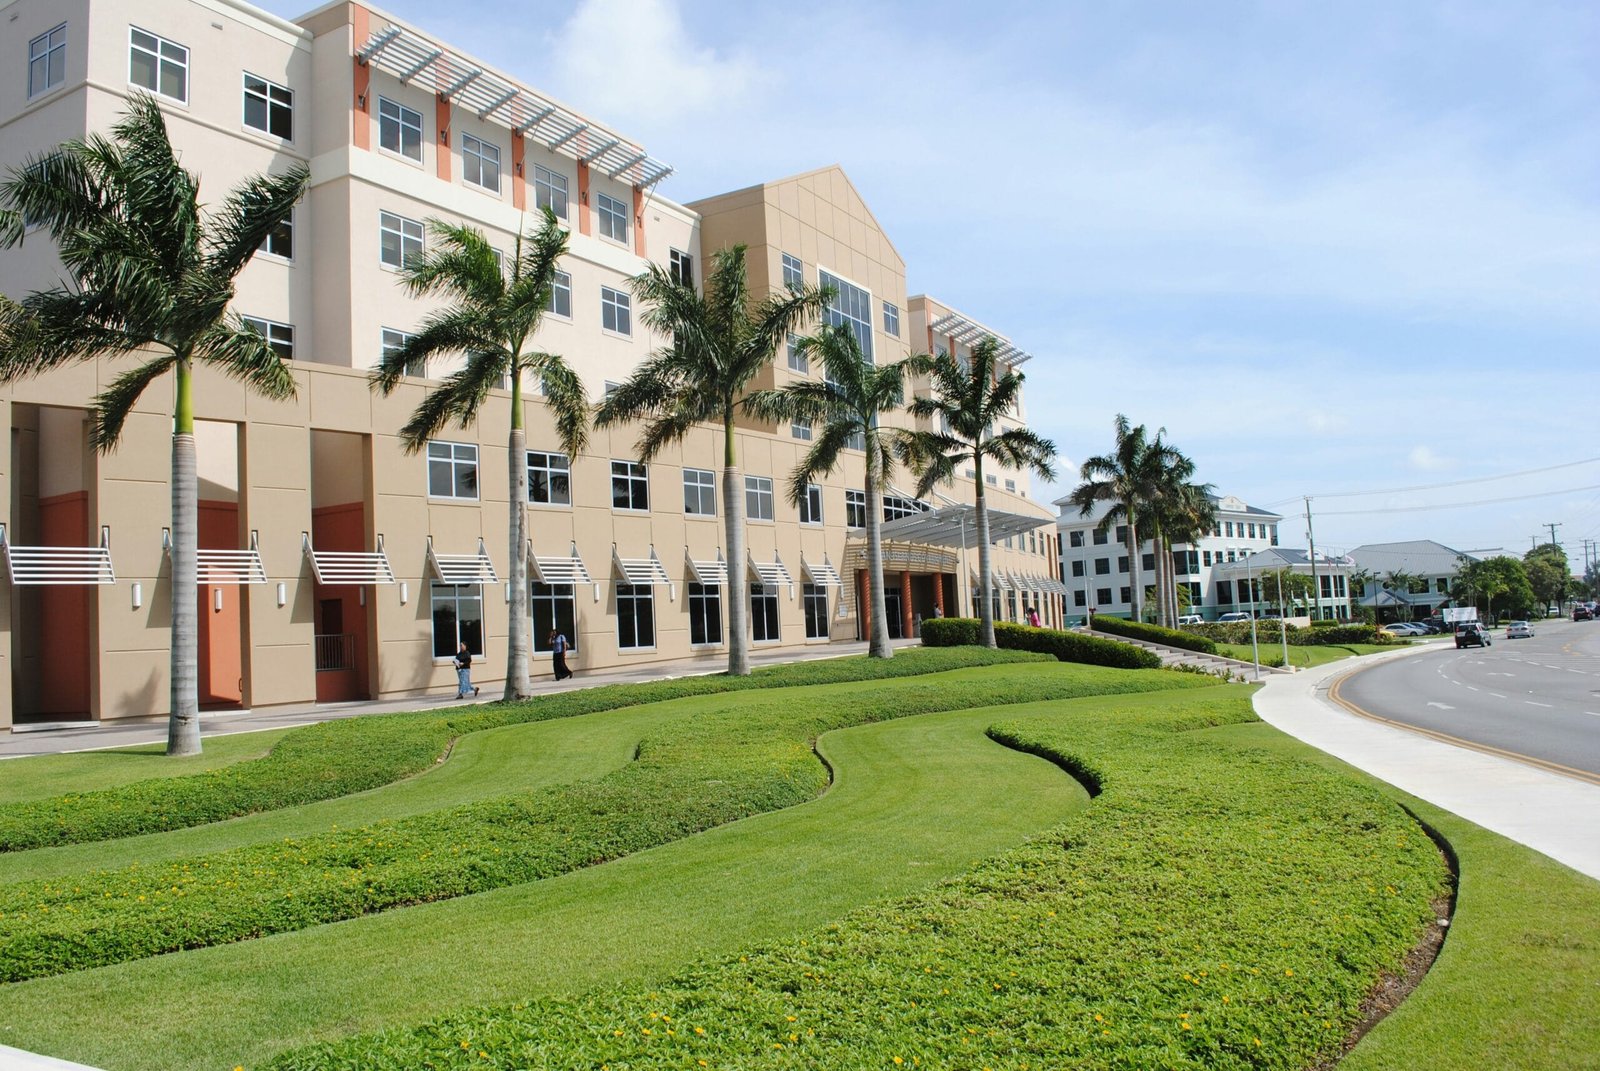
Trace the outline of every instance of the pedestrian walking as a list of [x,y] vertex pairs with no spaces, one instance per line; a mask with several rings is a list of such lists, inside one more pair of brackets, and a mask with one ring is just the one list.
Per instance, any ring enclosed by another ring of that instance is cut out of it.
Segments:
[[1037,606],[1031,606],[1028,611],[1028,624],[1036,628],[1040,627],[1040,617]]
[[552,663],[555,681],[559,682],[574,675],[566,665],[566,654],[569,649],[569,644],[567,638],[557,630],[550,630],[548,642],[552,652]]
[[466,644],[462,642],[455,657],[454,662],[458,677],[458,694],[456,698],[465,698],[469,696],[476,697],[481,689],[472,685],[470,677],[470,669],[472,658]]

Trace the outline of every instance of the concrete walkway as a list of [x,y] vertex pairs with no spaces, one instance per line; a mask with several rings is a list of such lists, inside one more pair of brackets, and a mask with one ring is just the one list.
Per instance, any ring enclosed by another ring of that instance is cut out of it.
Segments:
[[1422,647],[1336,662],[1288,676],[1269,676],[1253,700],[1260,718],[1307,743],[1420,798],[1536,850],[1590,877],[1600,879],[1600,835],[1596,835],[1596,820],[1600,818],[1600,787],[1507,759],[1439,741],[1357,715],[1329,698],[1329,689],[1337,679],[1379,662],[1426,652]]

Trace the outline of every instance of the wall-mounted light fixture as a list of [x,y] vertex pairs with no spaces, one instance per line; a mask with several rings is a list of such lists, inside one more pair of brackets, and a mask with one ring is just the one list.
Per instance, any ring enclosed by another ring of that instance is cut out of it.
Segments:
[[214,591],[213,605],[214,611],[220,612],[223,608],[223,591],[221,587],[217,587]]
[[276,605],[281,608],[285,606],[287,602],[287,588],[285,582],[279,582],[276,586]]
[[399,586],[399,599],[402,606],[408,604],[409,594],[409,589],[408,582],[402,581]]
[[142,584],[139,582],[133,582],[131,592],[131,599],[132,609],[137,610],[142,607]]

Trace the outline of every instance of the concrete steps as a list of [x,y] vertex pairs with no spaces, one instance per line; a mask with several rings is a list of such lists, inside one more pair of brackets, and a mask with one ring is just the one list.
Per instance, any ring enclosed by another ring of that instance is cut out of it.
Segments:
[[[1194,666],[1209,672],[1220,672],[1227,670],[1237,674],[1252,675],[1255,668],[1253,663],[1217,655],[1208,654],[1094,630],[1079,626],[1071,630],[1082,634],[1124,643],[1155,653],[1162,661],[1164,667],[1181,664]],[[1262,665],[1262,673],[1291,674],[1293,669],[1275,668]]]

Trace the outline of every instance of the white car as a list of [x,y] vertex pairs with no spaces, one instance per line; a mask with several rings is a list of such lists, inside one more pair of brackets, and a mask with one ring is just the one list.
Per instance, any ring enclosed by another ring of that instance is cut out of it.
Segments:
[[1414,636],[1426,634],[1426,628],[1411,622],[1397,622],[1382,626],[1381,630],[1391,635],[1400,636]]
[[1198,625],[1204,622],[1203,616],[1199,614],[1183,614],[1178,619],[1178,626],[1193,625]]
[[1507,639],[1522,638],[1534,638],[1534,632],[1528,621],[1512,621],[1508,624],[1506,636]]
[[1245,612],[1234,611],[1222,614],[1217,618],[1218,622],[1222,623],[1244,621],[1250,620],[1250,615]]

